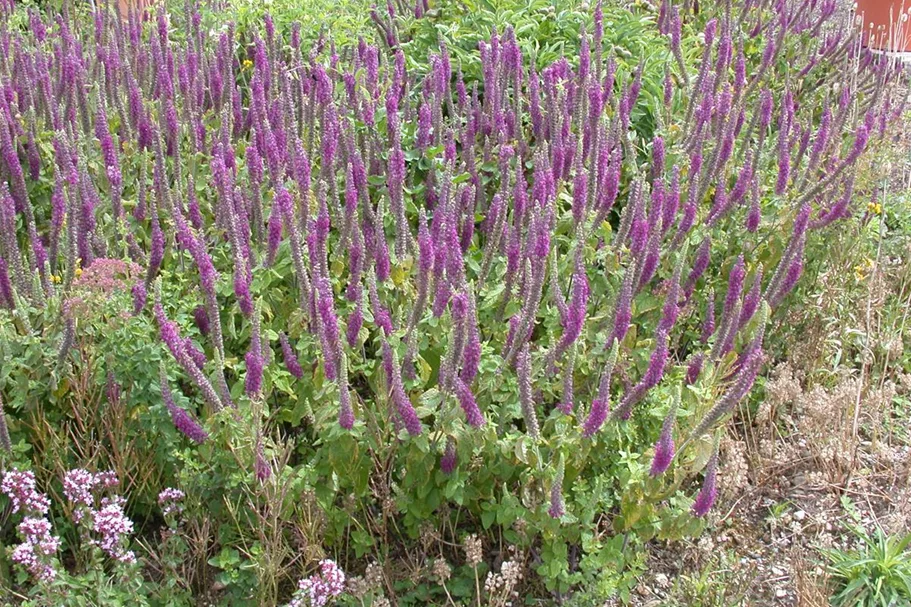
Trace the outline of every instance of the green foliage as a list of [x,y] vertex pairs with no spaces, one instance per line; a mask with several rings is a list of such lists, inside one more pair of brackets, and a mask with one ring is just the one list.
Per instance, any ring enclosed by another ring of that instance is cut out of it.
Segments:
[[[33,587],[28,597],[21,597],[21,607],[97,607],[101,605],[115,607],[148,607],[153,604],[146,598],[147,586],[144,582],[137,566],[110,576],[102,564],[97,564],[83,574],[76,575],[64,572],[48,584],[37,585]],[[20,583],[26,580],[20,579]]]
[[908,604],[911,600],[911,556],[907,549],[911,539],[911,533],[901,536],[891,536],[878,527],[871,534],[859,526],[851,528],[860,545],[855,550],[828,550],[824,553],[828,560],[828,570],[835,590],[831,598],[834,607],[883,607]]
[[699,605],[703,607],[729,607],[749,604],[748,599],[752,583],[758,574],[754,566],[738,567],[739,555],[730,550],[719,550],[695,571],[682,571],[679,575],[674,577],[669,600],[665,603],[666,607],[687,607],[691,605]]
[[[369,11],[373,2],[366,0],[334,0],[330,2],[311,0],[298,1],[292,0],[229,0],[224,7],[217,7],[213,10],[206,8],[201,13],[203,27],[207,30],[220,30],[228,21],[233,22],[243,37],[248,32],[260,32],[265,14],[272,16],[277,31],[287,33],[295,22],[300,24],[302,43],[305,47],[314,43],[322,33],[342,48],[357,43],[359,37],[363,36],[372,39],[376,33],[370,22]],[[183,8],[183,1],[177,0],[179,5],[178,14]]]

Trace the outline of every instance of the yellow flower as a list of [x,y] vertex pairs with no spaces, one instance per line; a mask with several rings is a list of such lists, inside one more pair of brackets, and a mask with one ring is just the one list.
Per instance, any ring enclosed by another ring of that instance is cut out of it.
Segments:
[[249,59],[245,59],[242,64],[242,69],[247,70],[253,67],[253,62]]
[[58,284],[61,282],[61,277],[58,275],[51,275],[51,279],[53,283]]
[[874,266],[874,261],[869,258],[865,258],[862,263],[855,266],[854,270],[855,274],[855,278],[859,281],[861,281],[865,279]]
[[870,202],[867,207],[868,212],[875,215],[880,215],[882,212],[882,208],[880,203]]
[[80,268],[77,268],[75,271],[75,275],[77,278],[81,276],[83,272],[84,271]]

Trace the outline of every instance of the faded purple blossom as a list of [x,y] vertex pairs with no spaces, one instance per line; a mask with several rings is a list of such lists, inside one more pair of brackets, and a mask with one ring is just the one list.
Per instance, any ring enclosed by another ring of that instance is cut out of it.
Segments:
[[179,515],[183,510],[182,502],[186,496],[184,492],[178,489],[169,487],[159,492],[157,499],[158,504],[162,509],[163,516],[167,517],[171,515]]
[[552,483],[550,491],[550,505],[548,511],[549,516],[555,519],[561,518],[565,513],[565,505],[562,491],[564,471],[562,461],[558,466],[557,473]]
[[245,391],[248,396],[253,397],[260,395],[262,387],[263,373],[265,362],[263,355],[263,345],[260,333],[260,311],[257,309],[254,314],[252,331],[249,349],[245,356],[246,367],[245,382]]

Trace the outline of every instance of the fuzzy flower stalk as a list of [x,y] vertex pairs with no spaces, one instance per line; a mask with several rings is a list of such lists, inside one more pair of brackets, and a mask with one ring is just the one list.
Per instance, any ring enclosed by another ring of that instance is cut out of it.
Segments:
[[717,484],[718,462],[718,447],[717,441],[711,457],[708,462],[702,486],[693,503],[692,508],[692,514],[697,517],[705,517],[711,509],[717,497],[718,491]]
[[565,462],[562,453],[558,460],[555,475],[551,485],[550,494],[550,505],[547,513],[554,519],[560,519],[565,513],[565,505],[562,490],[565,471]]
[[588,415],[583,424],[583,436],[590,437],[597,433],[607,418],[609,410],[609,388],[613,370],[617,360],[619,348],[619,342],[615,340],[612,345],[607,361],[601,373],[598,393],[596,397],[593,401]]
[[659,438],[655,446],[655,452],[650,469],[650,474],[653,478],[659,476],[667,470],[673,460],[675,452],[675,446],[673,436],[673,432],[677,409],[680,402],[680,391],[678,388],[675,393],[673,402],[664,420]]

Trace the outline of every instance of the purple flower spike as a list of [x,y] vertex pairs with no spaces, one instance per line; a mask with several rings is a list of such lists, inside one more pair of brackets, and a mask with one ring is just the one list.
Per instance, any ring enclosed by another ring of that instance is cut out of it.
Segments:
[[599,399],[595,399],[592,403],[591,409],[583,427],[583,436],[587,437],[591,437],[600,429],[607,417],[608,411],[608,404],[605,400]]
[[193,311],[194,322],[202,335],[207,336],[210,331],[210,321],[205,306],[199,305]]
[[397,358],[388,342],[384,340],[383,345],[383,365],[393,402],[399,416],[409,434],[413,436],[421,435],[422,425],[404,388]]
[[705,47],[712,47],[718,24],[717,19],[711,19],[706,25],[704,31]]
[[656,477],[664,473],[670,465],[674,457],[675,451],[675,445],[673,437],[673,429],[677,406],[676,401],[665,418],[660,436],[655,446],[655,453],[650,470],[650,476]]
[[343,351],[340,356],[339,373],[339,379],[338,383],[340,399],[339,418],[339,423],[341,427],[347,430],[353,429],[355,422],[355,417],[351,402],[348,379],[348,367],[347,358]]
[[790,177],[790,144],[789,135],[793,130],[793,100],[791,92],[789,90],[785,95],[783,105],[780,111],[779,123],[778,166],[779,170],[775,190],[776,195],[781,195],[786,191]]
[[166,376],[163,371],[161,374],[161,389],[162,397],[174,425],[178,431],[197,444],[201,444],[207,440],[209,435],[192,415],[174,403],[172,395],[168,385]]
[[294,377],[299,379],[303,377],[303,372],[297,356],[286,334],[283,331],[279,336],[281,348],[283,353],[283,359],[288,370]]
[[631,303],[632,305],[632,280],[634,272],[631,266],[625,273],[624,279],[619,293],[615,311],[613,332],[608,340],[607,345],[611,344],[615,340],[621,343],[627,333],[632,316]]
[[692,269],[688,277],[684,290],[684,295],[687,299],[692,296],[696,283],[704,273],[708,267],[710,261],[711,247],[711,236],[706,236],[703,240],[698,249],[695,256]]
[[281,210],[283,207],[290,208],[291,204],[290,199],[290,195],[285,188],[279,188],[278,192],[274,201],[268,222],[268,233],[266,265],[271,266],[274,262],[281,241],[282,233],[282,215]]
[[665,164],[665,144],[663,138],[659,137],[655,137],[653,141],[652,154],[652,178],[657,180],[660,176],[664,174]]
[[251,337],[249,349],[245,356],[246,367],[245,386],[245,393],[252,398],[260,396],[262,387],[263,375],[265,364],[261,331],[261,311],[259,306],[256,307],[252,321]]
[[771,122],[774,103],[772,92],[765,88],[760,95],[760,126],[763,131],[768,128]]
[[746,273],[744,259],[742,253],[738,258],[729,275],[729,282],[724,307],[725,314],[730,314],[741,297],[744,279]]
[[254,464],[255,475],[258,481],[262,483],[269,479],[272,474],[271,466],[265,457],[264,448],[261,436],[258,440],[256,450],[257,451]]
[[346,339],[349,347],[354,348],[357,346],[360,330],[363,324],[363,298],[359,296],[355,310],[349,317],[346,329]]
[[692,358],[687,368],[686,379],[686,384],[691,385],[696,382],[701,374],[704,360],[704,353],[699,353]]
[[744,297],[739,322],[739,328],[743,328],[752,318],[759,306],[761,299],[762,266],[760,266],[755,275],[752,283],[750,289]]
[[320,321],[320,338],[323,351],[324,371],[327,378],[331,381],[335,381],[337,377],[339,354],[341,350],[339,338],[338,319],[335,312],[332,288],[327,279],[322,279],[317,287],[316,305]]
[[477,405],[475,399],[469,386],[462,379],[456,380],[455,390],[460,405],[466,415],[466,419],[471,426],[477,428],[482,427],[485,423],[485,419]]
[[245,392],[251,396],[259,393],[262,385],[263,369],[264,365],[261,352],[254,350],[251,344],[251,348],[245,355],[246,368],[245,385]]
[[165,403],[171,416],[171,420],[176,428],[185,436],[195,443],[200,445],[205,442],[209,437],[209,433],[205,431],[191,415],[176,405],[171,401],[165,400]]
[[452,474],[457,467],[458,461],[455,443],[452,438],[448,438],[444,453],[440,461],[440,469],[447,476]]
[[777,292],[773,294],[770,303],[773,307],[777,306],[784,299],[787,294],[791,292],[798,282],[803,270],[803,251],[798,251],[788,268],[781,286]]
[[709,461],[706,471],[702,487],[693,504],[692,509],[693,515],[697,517],[704,517],[711,509],[717,496],[717,474],[718,456],[717,449]]
[[[132,287],[133,305],[133,312],[134,316],[139,315],[145,307],[147,299],[147,291],[144,282],[138,282]],[[13,301],[11,294],[11,289],[9,289],[10,293],[8,296],[9,306],[12,307]],[[0,295],[2,295],[3,288],[3,281],[0,281]],[[5,266],[2,270],[5,277]],[[0,263],[2,263],[2,258],[0,258]]]
[[761,219],[761,209],[759,204],[758,187],[758,182],[754,175],[751,185],[751,196],[750,207],[748,212],[745,226],[748,232],[755,233],[760,225]]
[[714,290],[710,290],[706,303],[706,310],[701,333],[700,340],[705,344],[715,332],[715,299]]
[[347,430],[353,429],[355,421],[354,413],[350,403],[350,397],[348,394],[348,389],[346,385],[342,392],[342,398],[339,415],[339,423],[341,427]]

